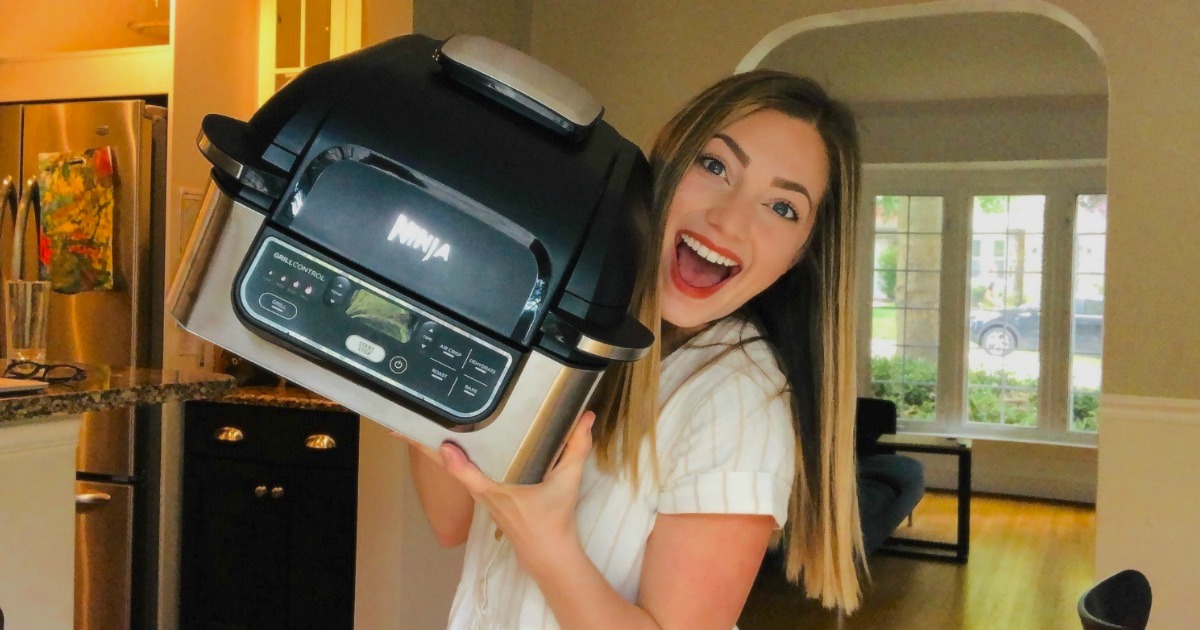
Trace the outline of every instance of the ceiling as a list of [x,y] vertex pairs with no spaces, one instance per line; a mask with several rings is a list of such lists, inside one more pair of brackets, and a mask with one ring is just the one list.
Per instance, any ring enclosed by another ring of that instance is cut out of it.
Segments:
[[169,19],[171,0],[0,0],[0,8],[4,18],[0,25],[0,59],[70,52],[163,44],[168,43],[167,26]]
[[853,103],[876,103],[1029,97],[1107,95],[1106,70],[1097,55],[1081,37],[1062,24],[1041,16],[1009,13],[978,13],[887,21],[806,31],[784,42],[766,57],[760,66],[808,75],[820,81],[835,97]]

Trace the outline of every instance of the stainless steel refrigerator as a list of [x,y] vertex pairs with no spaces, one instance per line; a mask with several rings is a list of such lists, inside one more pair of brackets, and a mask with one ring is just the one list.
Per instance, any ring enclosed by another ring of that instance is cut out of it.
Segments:
[[[163,244],[165,195],[166,109],[139,99],[0,105],[0,183],[10,178],[15,194],[0,198],[0,211],[27,191],[26,181],[38,178],[39,154],[83,151],[106,146],[111,148],[113,193],[112,230],[112,289],[51,295],[46,362],[65,362],[115,366],[161,367]],[[127,408],[89,413],[84,418],[77,455],[75,628],[138,628],[147,624],[156,596],[159,426],[155,410]],[[0,269],[5,278],[13,277],[10,261],[14,230],[24,229],[25,279],[37,274],[37,243],[36,220],[25,226],[13,226],[13,213],[3,209],[0,230]]]

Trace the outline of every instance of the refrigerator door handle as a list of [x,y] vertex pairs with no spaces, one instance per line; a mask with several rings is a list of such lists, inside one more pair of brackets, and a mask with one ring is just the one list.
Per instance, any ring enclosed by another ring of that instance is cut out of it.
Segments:
[[39,238],[41,234],[41,225],[39,191],[36,177],[30,177],[26,182],[19,202],[14,222],[11,279],[16,280],[23,280],[25,271],[24,242],[25,232],[30,216],[30,207],[32,206],[34,219]]
[[11,214],[14,221],[18,202],[17,195],[17,189],[11,176],[5,176],[0,183],[0,216],[3,216],[6,210]]
[[75,495],[75,502],[77,506],[86,505],[94,505],[108,503],[112,498],[110,494],[102,492],[90,492]]

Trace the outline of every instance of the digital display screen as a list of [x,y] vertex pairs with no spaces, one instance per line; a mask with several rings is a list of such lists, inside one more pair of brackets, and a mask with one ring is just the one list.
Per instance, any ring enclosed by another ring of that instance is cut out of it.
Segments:
[[365,289],[358,289],[351,298],[346,313],[353,320],[360,321],[370,328],[400,343],[406,343],[411,339],[416,323],[414,315],[404,308]]

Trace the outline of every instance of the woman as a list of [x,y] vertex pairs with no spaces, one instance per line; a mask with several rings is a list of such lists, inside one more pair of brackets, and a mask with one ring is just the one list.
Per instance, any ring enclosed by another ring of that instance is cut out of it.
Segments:
[[852,242],[860,160],[852,115],[812,81],[777,72],[759,71],[726,78],[691,100],[662,130],[651,154],[655,187],[653,208],[662,242],[660,259],[644,268],[637,312],[660,340],[650,357],[610,372],[572,434],[557,465],[540,485],[506,486],[487,479],[449,442],[440,446],[440,462],[412,452],[413,473],[423,505],[440,542],[449,546],[468,541],[464,570],[451,613],[451,628],[657,628],[733,628],[774,530],[785,527],[787,573],[826,605],[853,610],[859,601],[857,566],[861,551],[853,467],[854,346]]

